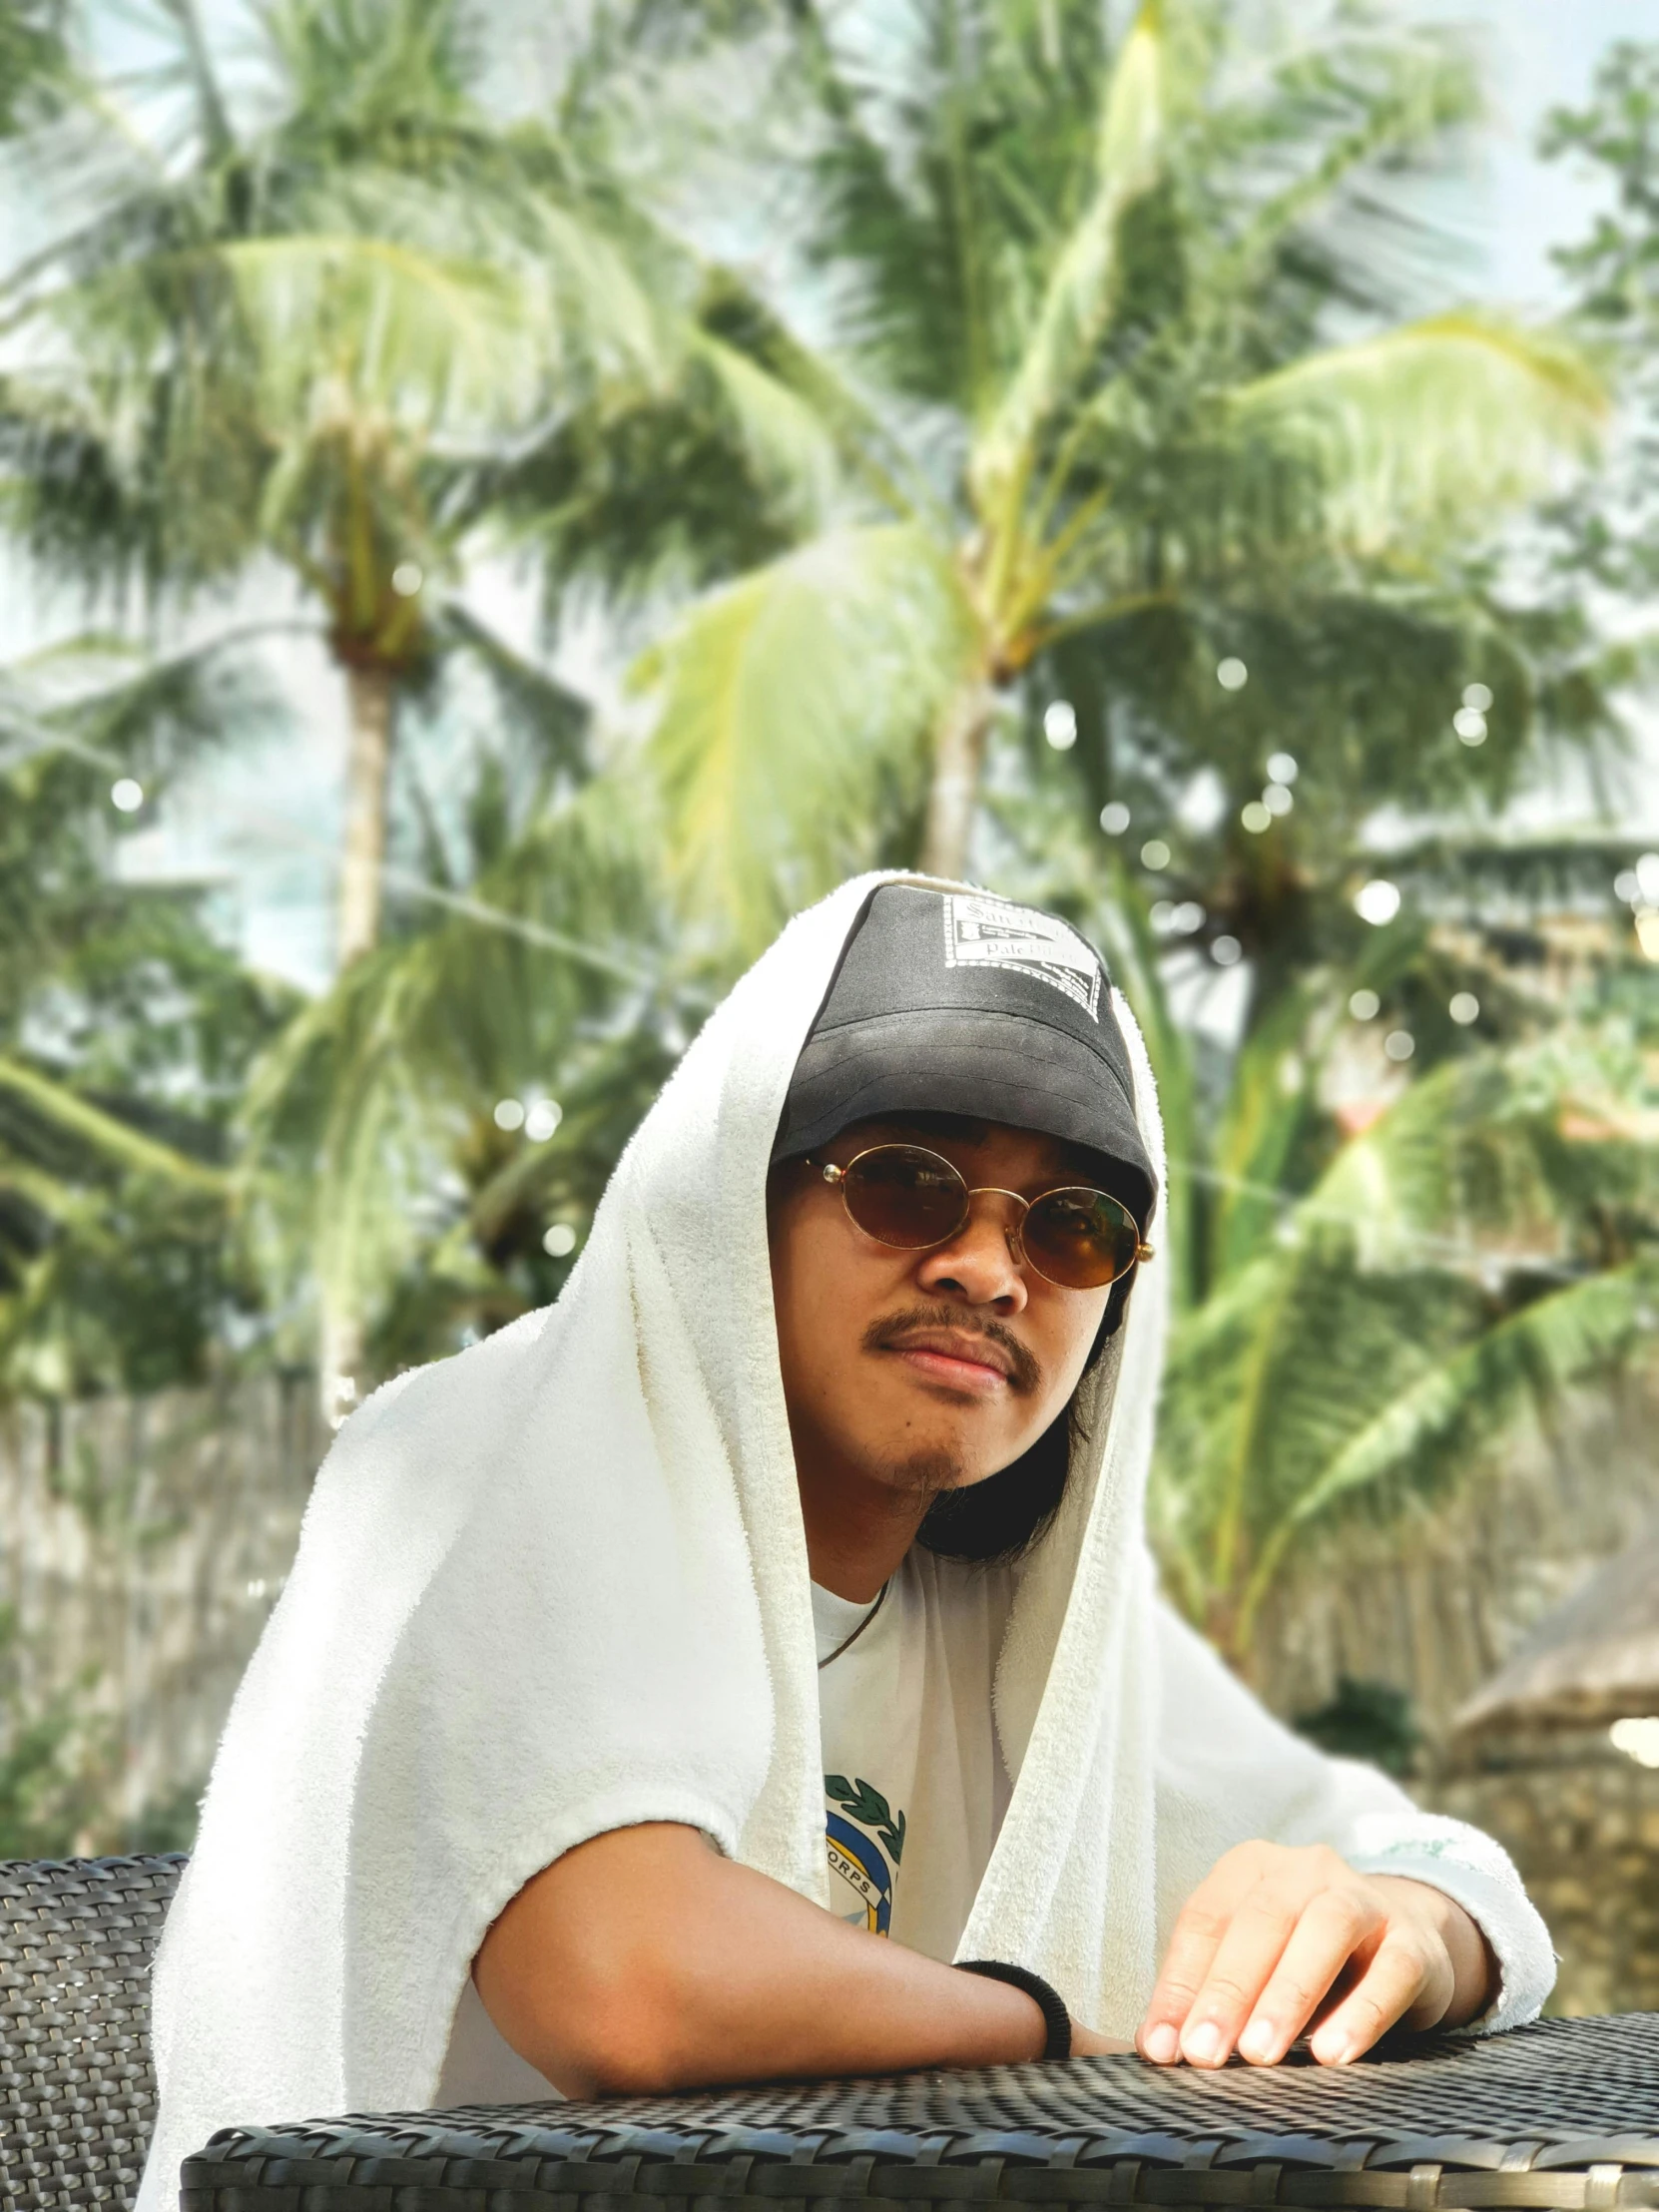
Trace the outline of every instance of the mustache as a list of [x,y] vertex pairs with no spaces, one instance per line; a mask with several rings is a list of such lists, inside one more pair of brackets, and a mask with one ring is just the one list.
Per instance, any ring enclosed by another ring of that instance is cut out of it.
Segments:
[[1035,1357],[1011,1330],[994,1320],[985,1319],[966,1309],[942,1305],[913,1307],[881,1318],[867,1328],[861,1340],[862,1350],[874,1352],[894,1348],[913,1332],[925,1329],[948,1329],[964,1335],[977,1335],[997,1345],[1006,1354],[1009,1365],[1009,1386],[1019,1395],[1035,1394],[1041,1384],[1044,1373]]

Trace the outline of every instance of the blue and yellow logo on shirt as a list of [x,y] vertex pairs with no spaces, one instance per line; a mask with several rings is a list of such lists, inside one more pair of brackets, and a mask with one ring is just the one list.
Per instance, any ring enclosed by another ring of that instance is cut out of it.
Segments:
[[889,1933],[895,1872],[902,1854],[906,1823],[902,1810],[894,1817],[886,1799],[861,1778],[852,1783],[842,1776],[825,1776],[826,1795],[840,1811],[827,1810],[827,1846],[832,1890],[839,1918],[883,1936]]

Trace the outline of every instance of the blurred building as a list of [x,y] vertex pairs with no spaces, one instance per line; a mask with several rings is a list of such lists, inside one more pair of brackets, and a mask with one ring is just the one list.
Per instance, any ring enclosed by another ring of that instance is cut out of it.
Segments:
[[[1263,1609],[1255,1682],[1274,1709],[1292,1718],[1326,1713],[1392,1694],[1402,1701],[1416,1742],[1406,1785],[1421,1802],[1487,1829],[1512,1852],[1549,1925],[1563,1965],[1552,2009],[1573,2013],[1659,2006],[1659,1379],[1638,1377],[1564,1401],[1547,1427],[1496,1452],[1448,1497],[1374,1526],[1352,1521],[1305,1551]],[[1372,1757],[1376,1748],[1358,1739],[1339,1747]]]
[[1572,2013],[1659,2008],[1659,1522],[1658,1518],[1534,1627],[1505,1665],[1465,1703],[1456,1718],[1437,1802],[1497,1835],[1518,1861],[1562,1954],[1563,1969],[1553,2008]]

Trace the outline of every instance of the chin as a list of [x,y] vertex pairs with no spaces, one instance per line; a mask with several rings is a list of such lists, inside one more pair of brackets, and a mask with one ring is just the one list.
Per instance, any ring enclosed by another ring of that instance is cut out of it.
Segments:
[[960,1438],[942,1435],[930,1441],[913,1440],[901,1458],[887,1457],[880,1468],[882,1479],[897,1489],[931,1495],[972,1486],[985,1478],[1007,1461],[966,1445]]

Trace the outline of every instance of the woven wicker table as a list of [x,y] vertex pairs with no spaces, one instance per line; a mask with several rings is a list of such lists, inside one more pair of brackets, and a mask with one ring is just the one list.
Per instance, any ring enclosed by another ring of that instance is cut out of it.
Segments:
[[[721,2200],[735,2212],[923,2212],[931,2206],[1136,2204],[1456,2207],[1659,2207],[1659,2014],[1542,2025],[1478,2045],[1450,2043],[1333,2073],[1303,2065],[1205,2075],[1159,2072],[1126,2058],[678,2097],[350,2119],[227,2131],[186,2165],[185,2212],[673,2212]],[[138,1859],[0,1865],[0,2212],[123,2212],[132,2203],[155,2115],[147,2032],[149,1962],[182,1860]]]
[[184,2166],[183,2212],[919,2212],[984,2204],[1383,2207],[1412,2212],[1464,2207],[1659,2208],[1659,2014],[1544,2024],[1484,2044],[1449,2041],[1334,2072],[1296,2063],[1268,2072],[1235,2066],[1217,2074],[1158,2071],[1131,2057],[679,2096],[377,2117],[226,2131]]

